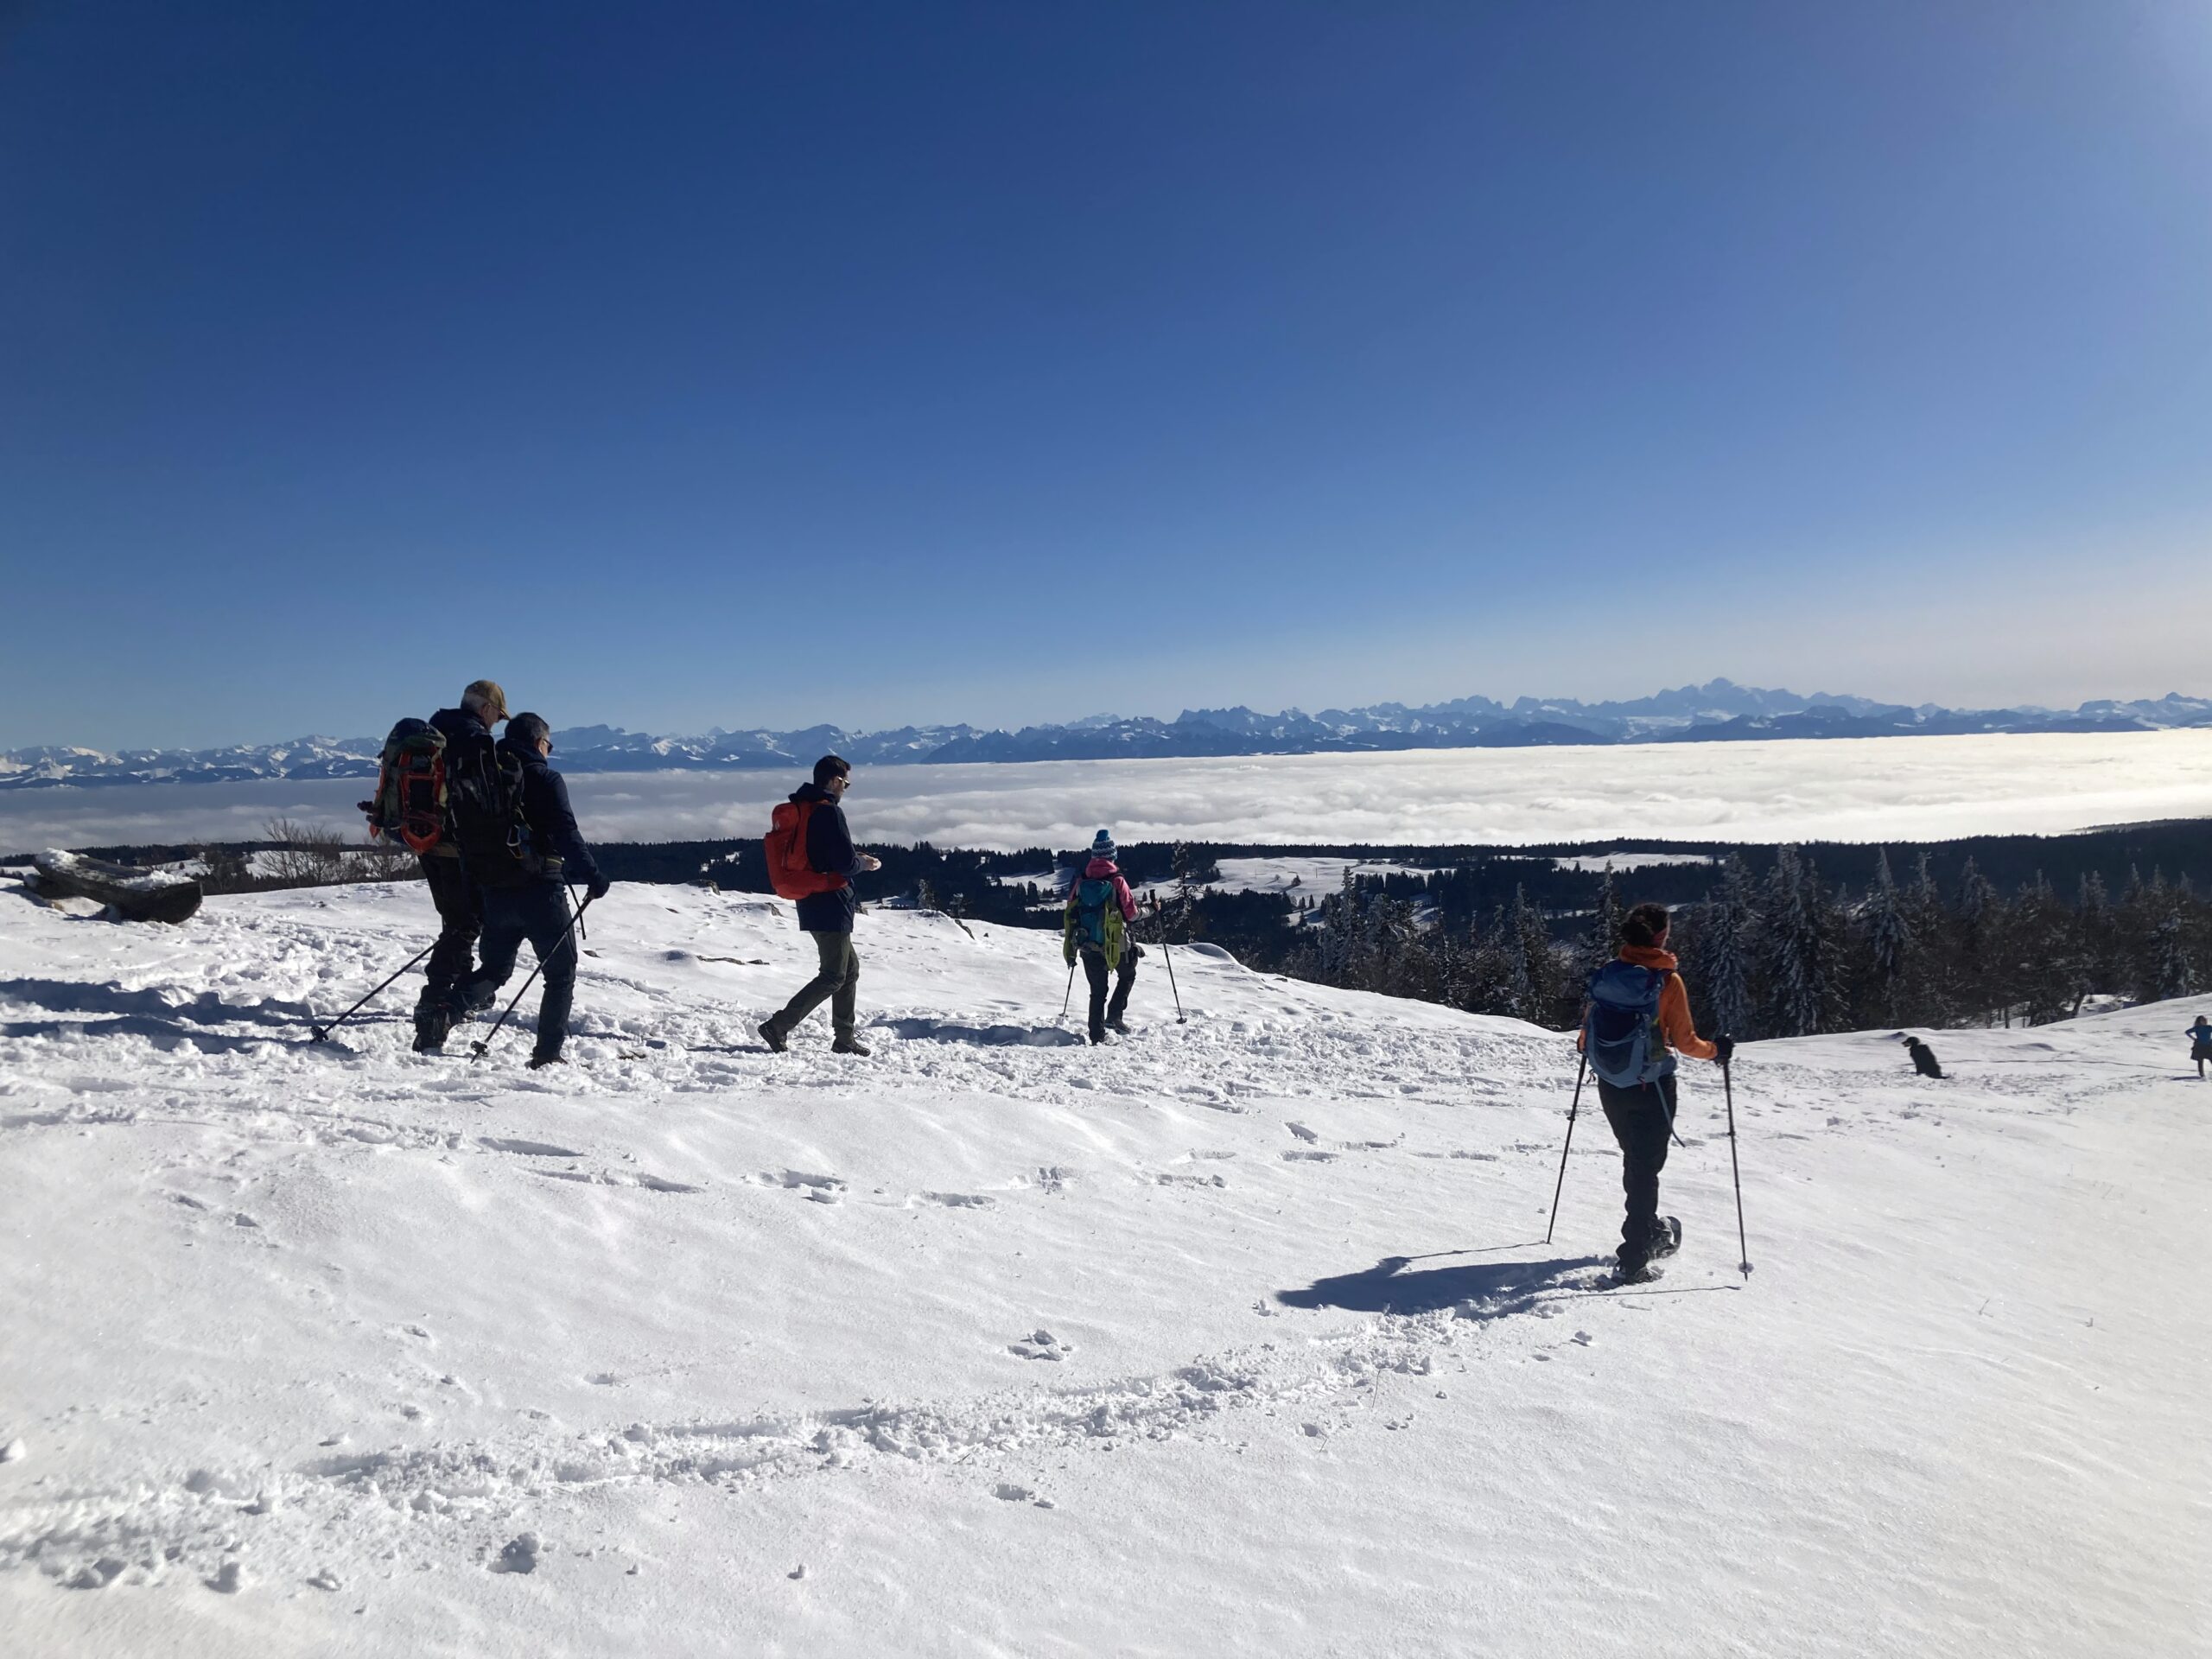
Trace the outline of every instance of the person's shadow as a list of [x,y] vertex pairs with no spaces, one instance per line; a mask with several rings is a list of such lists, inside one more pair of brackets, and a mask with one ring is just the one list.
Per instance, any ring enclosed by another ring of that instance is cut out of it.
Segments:
[[1435,1312],[1474,1303],[1485,1317],[1496,1317],[1528,1307],[1541,1291],[1562,1287],[1571,1274],[1610,1262],[1611,1257],[1586,1255],[1535,1262],[1474,1263],[1406,1272],[1413,1258],[1393,1255],[1363,1271],[1320,1279],[1302,1289],[1278,1291],[1275,1300],[1283,1306],[1311,1309],[1331,1307],[1358,1312],[1407,1314]]

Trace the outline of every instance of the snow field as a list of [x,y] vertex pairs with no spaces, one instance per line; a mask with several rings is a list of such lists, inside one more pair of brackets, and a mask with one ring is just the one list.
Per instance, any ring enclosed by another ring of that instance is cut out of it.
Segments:
[[1746,1046],[1736,1070],[1753,1275],[1739,1276],[1718,1072],[1691,1065],[1663,1200],[1688,1236],[1659,1287],[1593,1294],[1618,1227],[1618,1154],[1586,1096],[1554,1243],[1541,1244],[1573,1071],[1570,1040],[1519,1024],[1263,977],[1201,949],[1176,952],[1189,1025],[1177,1027],[1157,950],[1142,964],[1131,1039],[1094,1051],[1053,1020],[1066,979],[1055,937],[897,912],[862,918],[861,1002],[872,1060],[831,1057],[821,1015],[772,1057],[750,1030],[812,970],[786,904],[687,889],[621,886],[591,913],[570,1068],[531,1075],[514,1030],[481,1065],[409,1054],[410,977],[323,1048],[304,1042],[304,1008],[327,1019],[428,941],[428,896],[415,885],[216,898],[182,928],[126,927],[12,900],[0,920],[0,1643],[19,1652],[1034,1652],[2183,1653],[2202,1643],[2211,1465],[2196,1427],[2212,1317],[2192,1250],[2212,1093],[2182,1060],[2189,1007],[2136,1009],[2034,1032],[1933,1034],[1952,1082],[1922,1082],[1885,1033]]

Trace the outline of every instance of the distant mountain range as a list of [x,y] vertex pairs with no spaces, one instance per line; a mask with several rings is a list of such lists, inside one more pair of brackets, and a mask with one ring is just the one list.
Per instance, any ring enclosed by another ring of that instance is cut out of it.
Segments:
[[[1762,690],[1718,679],[1634,700],[1600,702],[1521,697],[1510,705],[1477,696],[1418,708],[1399,704],[1263,715],[1243,707],[1185,711],[1173,721],[1099,715],[1067,724],[986,730],[962,724],[858,733],[825,725],[791,732],[714,730],[701,737],[660,737],[597,725],[556,732],[557,762],[568,772],[793,768],[832,750],[862,766],[1396,751],[1442,748],[1977,734],[2116,732],[2212,726],[2212,700],[2171,694],[2157,700],[2086,702],[2069,712],[2034,707],[1974,710],[1882,703],[1860,697]],[[207,750],[103,752],[77,747],[36,747],[0,753],[0,789],[167,782],[191,783],[374,776],[381,739],[305,737],[289,743]]]

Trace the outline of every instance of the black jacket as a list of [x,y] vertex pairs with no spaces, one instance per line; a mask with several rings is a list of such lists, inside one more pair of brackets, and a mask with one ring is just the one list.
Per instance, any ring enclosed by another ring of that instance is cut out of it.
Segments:
[[793,804],[816,803],[808,820],[805,850],[808,865],[817,873],[845,876],[848,884],[831,892],[809,895],[797,901],[799,927],[806,932],[852,932],[858,900],[851,880],[861,873],[859,861],[842,808],[824,790],[810,782],[789,797]]
[[[473,712],[460,709],[446,709],[435,711],[427,722],[446,739],[446,766],[450,775],[464,755],[476,750],[487,763],[495,747],[493,734]],[[460,853],[448,820],[446,833],[428,855],[458,859]]]
[[600,870],[575,823],[564,779],[532,746],[502,739],[497,747],[500,753],[521,761],[523,774],[522,810],[531,836],[531,849],[546,864],[541,880],[588,883],[598,879]]

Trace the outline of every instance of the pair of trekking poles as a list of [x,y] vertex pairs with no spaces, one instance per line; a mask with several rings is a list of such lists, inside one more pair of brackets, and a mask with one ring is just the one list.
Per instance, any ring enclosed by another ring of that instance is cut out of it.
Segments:
[[[435,939],[337,1018],[326,1024],[315,1021],[310,1012],[311,1042],[320,1044],[327,1041],[331,1033],[349,1020],[391,985],[425,959],[437,947]],[[542,957],[486,1037],[472,1044],[472,1062],[483,1056],[526,992],[543,971],[545,959]],[[570,887],[571,914],[561,942],[555,946],[555,954],[566,944],[571,932],[581,941],[588,938],[582,922],[583,912],[593,900],[588,896],[579,902]]]
[[[1178,1024],[1187,1024],[1187,1017],[1179,1001],[1179,990],[1177,986],[1173,965],[1172,945],[1163,938],[1160,942],[1166,963],[1171,982],[1171,992],[1175,1001]],[[1065,1020],[1071,1002],[1072,982],[1077,963],[1071,961],[1066,988],[1064,993],[1064,1002],[1059,1019]]]
[[[1741,1198],[1740,1175],[1732,1103],[1732,1061],[1721,1061],[1726,1108],[1732,1172],[1739,1233],[1739,1269],[1747,1279],[1753,1268],[1749,1260]],[[1554,1196],[1544,1243],[1548,1245],[1552,1240],[1580,1096],[1588,1068],[1588,1056],[1586,1049],[1580,1056]],[[1678,1145],[1682,1144],[1674,1129],[1672,1112],[1667,1112],[1667,1128]],[[1662,1109],[1665,1109],[1664,1096],[1661,1096]]]

